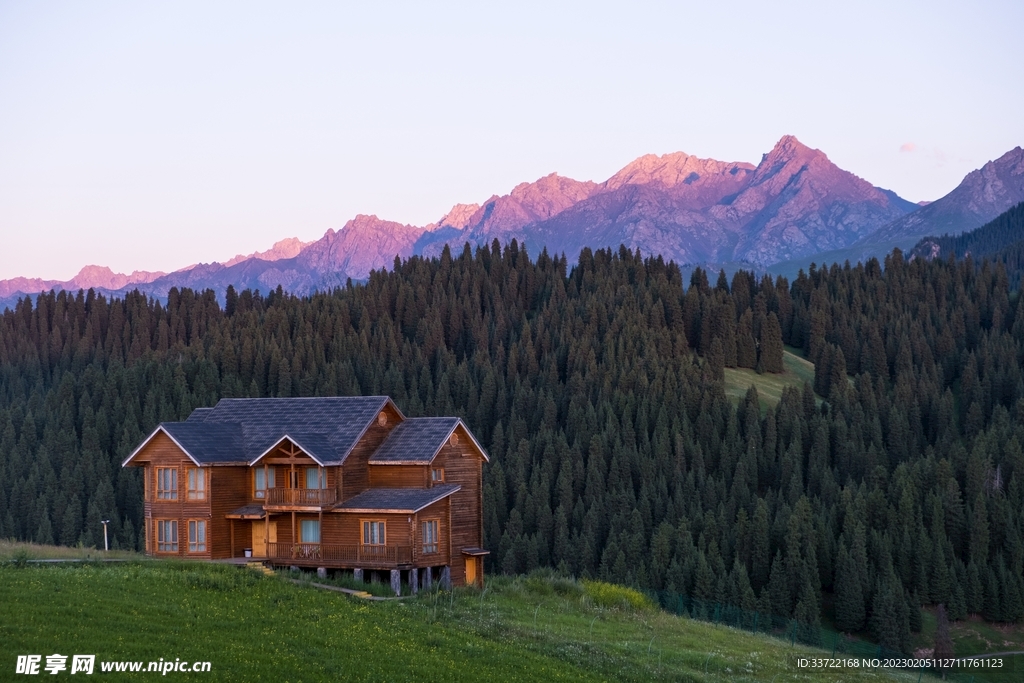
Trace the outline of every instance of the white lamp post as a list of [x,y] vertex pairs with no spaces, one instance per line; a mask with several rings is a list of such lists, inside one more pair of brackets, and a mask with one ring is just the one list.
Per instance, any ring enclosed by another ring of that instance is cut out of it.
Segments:
[[109,518],[105,520],[101,520],[101,524],[103,524],[104,532],[104,550],[109,551],[108,539],[107,526],[110,521]]

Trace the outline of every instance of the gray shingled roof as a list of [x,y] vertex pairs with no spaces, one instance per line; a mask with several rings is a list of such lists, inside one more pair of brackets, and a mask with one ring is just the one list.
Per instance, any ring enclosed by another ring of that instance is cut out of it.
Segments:
[[371,512],[394,511],[405,513],[415,513],[433,503],[444,498],[461,489],[461,485],[447,484],[426,489],[408,488],[381,488],[369,489],[334,507],[334,509],[343,512]]
[[194,410],[186,422],[161,423],[161,427],[200,464],[236,462],[247,463],[254,461],[287,436],[323,465],[340,465],[389,400],[386,396],[354,397],[280,398],[254,399],[222,399],[212,408]]
[[321,449],[327,442],[332,452],[316,457],[325,465],[340,465],[389,399],[385,396],[358,397],[284,398],[250,399],[222,399],[205,418],[204,424],[237,423],[242,425],[246,451],[251,462],[292,432],[304,434],[308,441],[313,434],[321,435]]
[[187,419],[186,421],[191,422],[200,422],[204,421],[206,417],[214,408],[205,407],[203,408],[198,408],[194,409]]
[[161,426],[169,436],[200,464],[238,462],[248,462],[243,446],[243,430],[239,424],[208,424],[201,422],[187,422],[162,423]]
[[265,517],[266,514],[262,503],[257,503],[255,504],[249,504],[236,509],[226,514],[229,517],[253,518],[251,517],[261,518]]
[[410,418],[394,428],[383,443],[369,459],[369,464],[398,464],[403,463],[426,464],[430,463],[461,420],[456,417],[435,417],[431,418]]

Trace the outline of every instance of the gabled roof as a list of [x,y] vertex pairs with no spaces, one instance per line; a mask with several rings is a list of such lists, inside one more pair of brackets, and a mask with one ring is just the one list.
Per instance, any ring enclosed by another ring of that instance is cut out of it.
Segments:
[[187,419],[186,421],[191,422],[200,422],[204,421],[206,417],[213,409],[213,408],[208,407],[194,409]]
[[160,428],[195,461],[200,464],[213,463],[246,462],[243,450],[243,430],[239,424],[209,424],[187,421],[175,423],[161,423]]
[[404,417],[388,396],[352,397],[273,398],[259,399],[222,399],[212,408],[194,410],[186,422],[163,423],[121,464],[126,465],[159,431],[165,432],[198,464],[229,463],[252,464],[287,436],[324,466],[340,465],[386,405],[390,404],[403,421]]
[[344,512],[377,513],[415,513],[461,489],[461,485],[449,484],[425,489],[411,488],[381,488],[369,489],[334,507],[335,511]]
[[427,464],[433,460],[460,422],[458,417],[435,417],[431,418],[411,418],[395,427],[383,443],[369,459],[369,464]]
[[372,465],[397,465],[401,464],[426,465],[432,461],[459,425],[463,427],[466,433],[479,450],[485,461],[489,461],[488,455],[459,417],[431,417],[429,418],[409,418],[394,428],[379,448],[370,457],[368,462]]

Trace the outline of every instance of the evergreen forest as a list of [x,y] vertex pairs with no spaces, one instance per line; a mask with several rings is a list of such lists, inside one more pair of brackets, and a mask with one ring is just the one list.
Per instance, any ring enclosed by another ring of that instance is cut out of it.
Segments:
[[[976,613],[996,623],[1024,620],[1024,309],[1002,265],[950,259],[906,261],[900,252],[853,267],[812,268],[792,282],[742,272],[710,278],[699,268],[685,284],[677,265],[627,250],[583,250],[576,263],[543,252],[535,261],[514,242],[427,259],[412,256],[362,282],[304,298],[229,289],[224,307],[210,291],[172,290],[166,304],[137,294],[111,300],[90,291],[26,298],[0,318],[0,537],[64,544],[102,545],[101,519],[109,517],[115,546],[139,548],[143,491],[139,472],[119,464],[160,421],[180,420],[223,397],[388,394],[407,415],[462,415],[492,457],[485,471],[485,532],[492,570],[515,574],[547,565],[571,574],[725,602],[818,624],[826,603],[842,631],[870,630],[884,646],[906,650],[924,605],[943,604],[952,620]],[[763,403],[753,388],[737,403],[724,395],[724,367],[744,367],[760,373],[781,373],[784,344],[816,363],[814,386],[786,389],[776,406]]]
[[1004,265],[1010,281],[1011,288],[1015,290],[1020,289],[1021,277],[1024,269],[1024,202],[1013,207],[982,227],[959,235],[926,238],[919,244],[936,245],[940,256],[970,257],[977,262],[986,260]]

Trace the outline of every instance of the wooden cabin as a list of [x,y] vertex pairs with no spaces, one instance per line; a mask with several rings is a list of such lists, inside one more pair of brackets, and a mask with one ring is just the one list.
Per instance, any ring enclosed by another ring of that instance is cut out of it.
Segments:
[[483,556],[482,466],[489,458],[463,421],[454,417],[406,418],[388,396],[310,398],[224,399],[211,408],[197,408],[185,422],[161,423],[121,465],[144,468],[146,554],[154,556],[208,559],[249,558],[278,566],[352,570],[358,578],[366,572],[388,572],[396,593],[404,580],[413,591],[436,580],[445,585],[483,584]]

